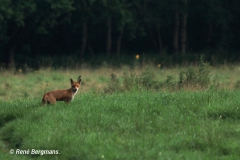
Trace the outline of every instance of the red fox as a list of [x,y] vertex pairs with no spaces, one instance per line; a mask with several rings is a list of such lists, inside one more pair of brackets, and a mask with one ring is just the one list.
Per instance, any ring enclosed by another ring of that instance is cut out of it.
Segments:
[[70,80],[71,84],[71,88],[66,90],[57,90],[51,91],[45,94],[44,95],[42,99],[42,103],[43,105],[46,104],[55,104],[57,100],[58,101],[65,101],[66,103],[70,103],[73,99],[77,92],[81,84],[81,76],[79,76],[77,82],[74,82],[71,78]]

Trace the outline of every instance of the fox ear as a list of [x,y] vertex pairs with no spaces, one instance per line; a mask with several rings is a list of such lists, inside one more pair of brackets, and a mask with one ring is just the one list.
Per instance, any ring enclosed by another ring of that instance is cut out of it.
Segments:
[[70,78],[70,83],[73,84],[75,82],[71,79]]
[[81,84],[82,79],[81,78],[81,74],[78,78],[78,83]]

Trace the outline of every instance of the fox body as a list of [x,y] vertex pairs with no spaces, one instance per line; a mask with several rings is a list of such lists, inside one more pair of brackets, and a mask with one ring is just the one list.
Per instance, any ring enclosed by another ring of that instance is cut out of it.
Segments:
[[77,82],[74,82],[71,78],[70,80],[71,86],[72,87],[66,90],[57,90],[51,91],[45,94],[44,95],[42,99],[42,104],[55,104],[57,100],[58,101],[65,101],[67,103],[71,102],[76,94],[81,84],[81,76],[79,76]]

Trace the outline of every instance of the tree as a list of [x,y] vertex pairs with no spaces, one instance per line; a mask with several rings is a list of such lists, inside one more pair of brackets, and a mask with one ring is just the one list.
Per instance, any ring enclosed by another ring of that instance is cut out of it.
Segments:
[[163,47],[162,36],[161,32],[170,26],[170,13],[171,9],[169,6],[172,4],[168,2],[170,1],[160,0],[135,0],[134,2],[133,0],[134,6],[135,6],[139,16],[140,16],[147,32],[149,35],[152,41],[153,45],[157,50],[160,54],[161,54]]
[[13,3],[13,1],[1,1],[1,6],[0,10],[1,16],[1,29],[0,27],[1,33],[1,39],[3,43],[8,47],[6,47],[7,53],[7,58],[6,62],[7,66],[10,70],[15,68],[14,57],[14,53],[17,46],[21,41],[21,39],[26,31],[27,26],[29,22],[29,15],[33,14],[35,12],[36,8],[35,1],[31,0],[27,2],[19,1]]
[[[239,5],[239,2],[234,0],[229,1],[223,0],[193,0],[189,1],[189,6],[191,14],[189,14],[189,19],[193,20],[195,18],[194,22],[190,24],[189,28],[193,29],[195,26],[199,27],[199,31],[197,33],[195,30],[191,30],[191,34],[189,34],[189,38],[193,39],[188,43],[198,49],[201,48],[207,49],[212,48],[227,48],[231,45],[230,44],[233,39],[232,38],[235,34],[231,29],[230,31],[230,26],[235,26],[239,20],[235,20],[234,25],[230,25],[233,21],[234,17],[239,17],[233,14],[232,12],[236,6],[237,9]],[[192,25],[196,23],[196,26]],[[198,17],[197,19],[194,17]]]
[[81,41],[81,47],[79,55],[79,57],[82,57],[84,54],[86,49],[88,37],[88,26],[90,19],[94,16],[92,12],[92,7],[95,1],[96,0],[75,0],[74,5],[75,7],[73,23],[76,24],[76,25],[78,29],[79,25],[80,23],[82,36]]
[[[174,24],[173,35],[173,49],[174,53],[179,53],[180,50],[183,53],[187,52],[186,51],[187,30],[188,5],[188,1],[186,0],[173,0],[173,5],[172,10],[174,17],[174,21],[173,26]],[[180,43],[180,48],[179,46]]]
[[1,41],[6,44],[7,48],[5,49],[7,50],[6,54],[8,58],[6,62],[9,69],[14,69],[15,67],[14,57],[16,48],[22,44],[27,38],[27,37],[34,33],[47,33],[48,28],[57,25],[61,21],[66,20],[60,16],[65,15],[65,18],[67,17],[66,15],[74,9],[72,6],[72,0],[61,0],[57,1],[51,0],[32,0],[26,1],[2,0],[0,6],[0,14],[1,22],[0,26],[1,34]]
[[181,45],[181,51],[182,53],[186,53],[186,48],[187,32],[187,23],[188,7],[188,0],[183,0],[182,3],[181,16],[182,14],[181,30],[181,37],[180,41]]
[[116,5],[119,1],[118,0],[114,1],[110,0],[103,0],[99,1],[96,1],[95,6],[96,12],[102,14],[98,15],[98,18],[104,21],[107,29],[106,36],[106,53],[109,57],[111,55],[112,41],[112,20],[114,13]]
[[109,0],[103,0],[99,1],[96,1],[95,6],[95,14],[98,13],[102,13],[96,17],[99,19],[101,19],[101,21],[105,21],[106,31],[106,52],[108,56],[111,55],[112,50],[113,38],[112,38],[114,33],[118,34],[116,43],[117,53],[119,55],[121,51],[121,44],[124,31],[124,29],[127,25],[133,21],[130,7],[130,3],[126,0],[113,0],[115,1]]
[[179,13],[178,6],[176,6],[175,11],[174,20],[174,24],[173,39],[173,47],[174,53],[178,53],[179,51],[179,26],[180,22],[179,17]]
[[131,5],[127,0],[122,0],[120,4],[116,6],[119,7],[115,10],[117,11],[116,14],[115,18],[117,31],[118,32],[117,41],[117,45],[116,49],[117,55],[120,55],[121,51],[121,47],[122,39],[124,31],[124,30],[127,26],[129,29],[129,25],[130,25],[135,22],[133,22],[133,15]]

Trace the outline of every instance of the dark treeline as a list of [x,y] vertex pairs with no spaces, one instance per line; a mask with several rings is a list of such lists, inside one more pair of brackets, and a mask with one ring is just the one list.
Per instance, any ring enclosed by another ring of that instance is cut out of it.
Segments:
[[240,0],[0,0],[0,63],[2,67],[15,68],[17,59],[22,59],[35,58],[41,56],[67,56],[71,55],[80,58],[102,54],[108,57],[114,55],[124,55],[134,53],[155,53],[159,55],[177,55],[181,53],[193,53],[216,50],[227,51],[230,53],[240,51]]

